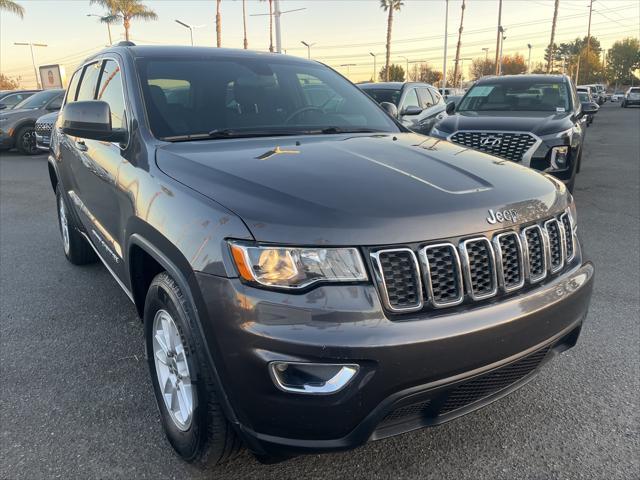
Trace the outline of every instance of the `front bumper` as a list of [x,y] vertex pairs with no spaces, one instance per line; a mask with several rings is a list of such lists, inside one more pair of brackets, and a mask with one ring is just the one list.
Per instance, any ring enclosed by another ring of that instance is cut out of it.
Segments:
[[50,147],[50,136],[44,136],[37,133],[36,134],[36,147],[41,150],[44,151],[49,151]]
[[[258,454],[285,455],[349,449],[375,439],[446,421],[485,405],[525,383],[550,356],[574,345],[587,312],[592,289],[594,268],[586,262],[534,290],[476,306],[463,305],[441,311],[404,316],[401,320],[390,320],[384,313],[374,285],[322,286],[303,294],[294,295],[257,289],[242,284],[239,280],[196,274],[207,312],[203,319],[203,330],[238,428],[251,450]],[[361,369],[346,388],[332,395],[314,396],[283,392],[275,386],[268,372],[268,363],[274,360],[308,362],[357,363]],[[501,375],[505,368],[522,372],[522,362],[532,366],[512,382],[451,408],[449,399],[456,388]]]
[[8,149],[13,148],[14,144],[14,138],[4,129],[0,129],[0,149]]

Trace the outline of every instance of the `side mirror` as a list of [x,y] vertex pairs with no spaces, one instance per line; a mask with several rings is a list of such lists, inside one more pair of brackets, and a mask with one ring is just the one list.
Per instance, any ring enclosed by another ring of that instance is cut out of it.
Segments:
[[402,110],[400,114],[403,116],[407,115],[408,116],[413,116],[418,115],[422,113],[423,109],[417,106],[407,106]]
[[381,102],[380,105],[391,117],[396,118],[398,117],[398,110],[395,104],[394,104],[390,102]]
[[456,105],[454,101],[450,101],[452,102],[447,103],[446,108],[445,110],[448,115],[450,115],[454,113]]
[[585,114],[594,114],[598,112],[599,110],[599,106],[597,103],[593,102],[583,102],[581,103],[582,109],[582,113]]
[[60,114],[60,123],[63,133],[76,137],[93,140],[113,142],[122,142],[126,141],[127,133],[123,130],[112,130],[110,108],[107,102],[95,100],[90,101],[80,101],[67,104],[62,110]]

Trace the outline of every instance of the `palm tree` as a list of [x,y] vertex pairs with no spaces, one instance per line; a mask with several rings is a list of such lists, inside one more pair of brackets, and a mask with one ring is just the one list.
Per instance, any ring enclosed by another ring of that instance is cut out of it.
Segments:
[[217,46],[219,49],[222,45],[221,14],[220,9],[222,0],[216,0],[216,36]]
[[17,15],[23,18],[25,12],[24,7],[15,2],[11,0],[0,0],[0,10],[4,10]]
[[269,7],[269,37],[270,41],[269,46],[269,52],[273,53],[274,49],[273,44],[273,0],[260,0],[263,1],[268,1]]
[[461,38],[463,30],[463,25],[465,6],[465,0],[463,0],[461,8],[461,15],[459,31],[458,40],[455,59],[454,75],[454,79],[458,79],[460,73],[460,78],[462,77],[462,73],[459,68],[460,54],[461,42]]
[[246,18],[246,1],[242,0],[242,4],[243,24],[243,28],[244,34],[243,45],[244,49],[248,49],[247,31]]
[[112,23],[121,19],[125,30],[125,38],[128,42],[131,22],[132,19],[149,20],[158,20],[157,14],[148,7],[142,4],[140,0],[90,0],[90,3],[100,5],[106,8],[109,13],[105,16],[103,21],[107,23]]
[[389,71],[391,50],[391,40],[393,17],[393,11],[400,11],[401,7],[403,6],[403,2],[400,0],[380,0],[380,6],[384,11],[388,12],[387,27],[386,52],[385,71],[385,81],[389,81]]

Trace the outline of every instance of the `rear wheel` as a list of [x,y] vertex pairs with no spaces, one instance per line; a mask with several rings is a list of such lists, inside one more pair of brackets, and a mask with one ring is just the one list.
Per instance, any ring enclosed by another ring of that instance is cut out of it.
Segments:
[[56,189],[56,196],[58,216],[58,222],[62,240],[64,253],[68,261],[75,265],[81,265],[93,263],[97,261],[97,256],[85,238],[80,234],[73,218],[70,213],[58,185]]
[[162,425],[169,441],[178,454],[186,461],[212,466],[234,457],[241,450],[241,442],[222,411],[213,374],[206,357],[194,314],[179,285],[164,271],[154,278],[147,293],[144,313],[145,333],[148,363]]
[[34,155],[41,152],[36,145],[35,130],[33,126],[25,126],[18,130],[16,137],[16,147],[21,154],[28,155]]

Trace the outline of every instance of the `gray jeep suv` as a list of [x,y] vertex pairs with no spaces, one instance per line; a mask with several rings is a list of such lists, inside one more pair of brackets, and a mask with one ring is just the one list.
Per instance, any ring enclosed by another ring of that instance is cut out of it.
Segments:
[[410,132],[355,86],[325,65],[295,57],[215,48],[138,46],[122,43],[87,59],[72,77],[64,105],[52,134],[49,173],[56,198],[64,255],[75,265],[102,260],[143,319],[150,374],[162,424],[170,443],[185,460],[215,464],[230,457],[243,444],[262,459],[353,448],[366,442],[447,421],[479,408],[526,384],[544,363],[576,343],[588,309],[595,269],[581,254],[574,201],[563,183],[527,168],[455,144]]

